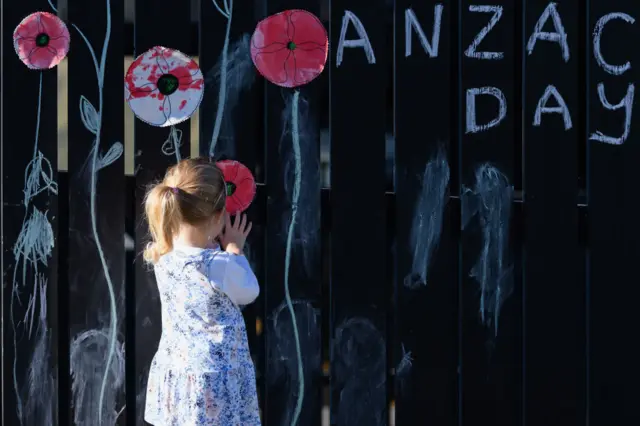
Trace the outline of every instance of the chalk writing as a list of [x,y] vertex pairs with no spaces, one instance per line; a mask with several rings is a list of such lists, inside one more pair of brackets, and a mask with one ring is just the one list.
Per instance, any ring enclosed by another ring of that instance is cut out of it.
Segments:
[[629,61],[622,65],[611,65],[605,61],[601,51],[601,39],[604,26],[610,21],[614,19],[620,19],[628,23],[633,24],[635,23],[635,19],[627,14],[618,12],[605,15],[598,20],[595,26],[593,34],[593,50],[595,58],[599,66],[600,66],[607,72],[613,75],[621,75],[630,69],[631,65]]
[[[372,45],[369,40],[368,35],[364,26],[358,17],[350,11],[346,10],[342,20],[342,25],[338,45],[336,56],[336,68],[341,65],[343,58],[344,48],[363,48],[368,62],[370,64],[375,64],[376,60]],[[358,39],[346,39],[346,34],[350,23],[352,24],[359,37]]]
[[597,89],[600,101],[606,109],[613,111],[623,108],[625,109],[624,133],[619,137],[615,137],[604,135],[602,132],[598,131],[590,135],[590,140],[594,140],[605,143],[615,145],[620,145],[624,143],[629,136],[631,125],[632,112],[635,88],[633,84],[629,84],[625,97],[616,105],[611,104],[607,99],[603,83],[599,83]]
[[[506,116],[507,112],[507,102],[504,93],[499,89],[495,87],[484,87],[480,88],[471,88],[466,91],[466,133],[475,133],[487,130],[498,125]],[[495,97],[499,102],[499,106],[498,117],[497,117],[488,123],[483,125],[478,125],[476,119],[476,95],[489,95]]]
[[[558,113],[562,114],[565,130],[568,130],[572,128],[572,122],[568,108],[563,98],[553,85],[549,85],[540,99],[539,99],[534,116],[533,125],[536,126],[540,126],[543,113]],[[553,107],[545,106],[552,95],[559,106]]]
[[434,21],[431,41],[428,41],[424,32],[413,10],[409,8],[405,10],[405,57],[411,56],[412,52],[412,30],[415,31],[422,47],[429,56],[431,58],[437,57],[438,53],[443,11],[444,8],[442,4],[436,4],[434,7]]
[[[569,62],[570,54],[567,39],[567,35],[564,29],[561,18],[557,10],[557,4],[552,2],[544,10],[537,22],[527,44],[528,55],[531,55],[538,39],[548,41],[559,43],[562,50],[562,56],[565,62]],[[554,26],[555,32],[544,32],[542,29],[549,18],[551,18]]]
[[494,13],[487,25],[478,33],[464,53],[468,58],[495,60],[501,59],[505,56],[503,52],[479,52],[476,50],[482,41],[495,26],[502,17],[503,10],[503,6],[481,5],[469,5],[469,11],[480,13]]
[[411,273],[404,278],[404,285],[409,288],[416,288],[427,284],[428,269],[433,260],[433,255],[440,238],[444,216],[444,209],[448,200],[448,195],[447,191],[450,174],[446,153],[443,149],[439,149],[435,156],[426,165],[422,179],[420,196],[415,206],[410,241],[413,259]]

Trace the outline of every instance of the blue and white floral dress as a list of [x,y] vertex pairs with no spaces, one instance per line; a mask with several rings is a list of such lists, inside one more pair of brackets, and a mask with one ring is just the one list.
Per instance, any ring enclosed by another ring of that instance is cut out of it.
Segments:
[[260,426],[254,366],[249,351],[244,320],[239,307],[253,302],[259,294],[259,286],[246,258],[222,251],[218,248],[208,249],[178,246],[171,252],[161,257],[154,267],[162,305],[162,335],[158,349],[150,368],[146,399],[145,420],[156,426]]

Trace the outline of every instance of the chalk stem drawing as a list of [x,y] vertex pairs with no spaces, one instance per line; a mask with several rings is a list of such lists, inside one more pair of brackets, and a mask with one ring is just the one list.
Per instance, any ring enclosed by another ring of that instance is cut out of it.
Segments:
[[296,405],[291,425],[296,425],[301,412],[304,395],[304,381],[301,346],[294,308],[289,289],[289,272],[291,260],[291,252],[293,237],[296,221],[301,182],[301,154],[299,128],[299,98],[300,92],[296,90],[293,96],[292,108],[291,135],[295,164],[294,183],[291,204],[291,220],[289,225],[286,243],[284,274],[284,286],[286,303],[292,319],[292,327],[294,334],[298,366],[298,392]]
[[224,10],[221,9],[216,0],[211,0],[216,8],[227,20],[226,33],[222,52],[220,74],[220,83],[218,97],[218,107],[216,113],[216,117],[211,141],[209,149],[209,156],[213,158],[215,151],[215,147],[219,137],[226,100],[227,90],[228,52],[230,37],[230,32],[232,20],[233,4],[233,0],[224,0]]
[[[90,215],[92,232],[101,263],[108,288],[110,307],[109,348],[98,401],[98,414],[99,424],[102,424],[103,405],[108,375],[116,348],[117,330],[117,311],[116,298],[105,255],[100,240],[97,228],[96,199],[97,175],[98,170],[105,164],[100,152],[100,142],[104,101],[103,90],[106,59],[111,33],[111,19],[110,0],[106,0],[106,29],[99,63],[94,49],[84,33],[74,24],[72,26],[79,34],[85,43],[91,55],[97,78],[99,103],[97,111],[85,97],[81,97],[81,118],[84,125],[89,131],[95,135],[94,144],[91,153],[90,192]],[[49,0],[49,4],[57,14],[57,10]]]
[[161,149],[164,155],[170,156],[175,154],[176,162],[180,162],[181,160],[180,149],[179,149],[182,144],[182,130],[178,129],[174,126],[171,126],[169,136],[164,142]]

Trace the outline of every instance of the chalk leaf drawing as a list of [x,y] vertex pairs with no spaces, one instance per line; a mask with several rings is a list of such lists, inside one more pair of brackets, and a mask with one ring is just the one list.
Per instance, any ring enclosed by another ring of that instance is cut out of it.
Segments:
[[[328,52],[328,41],[326,29],[315,15],[302,10],[289,10],[271,16],[259,22],[253,34],[251,42],[251,55],[255,66],[264,77],[273,83],[282,87],[293,88],[309,82],[318,76],[324,68]],[[292,97],[291,108],[290,130],[293,154],[295,159],[294,172],[294,183],[291,196],[291,217],[288,229],[285,249],[284,282],[285,301],[292,319],[292,329],[295,341],[298,361],[298,392],[295,410],[292,417],[291,426],[295,426],[299,419],[303,404],[305,387],[299,333],[289,288],[289,273],[291,261],[292,246],[298,212],[302,174],[299,116],[300,90],[295,90]]]
[[509,182],[506,176],[495,167],[489,164],[483,164],[476,169],[474,188],[463,187],[461,202],[462,206],[462,221],[463,229],[467,227],[473,217],[478,218],[482,234],[482,242],[480,254],[469,275],[477,281],[480,288],[479,314],[484,325],[493,329],[494,337],[498,334],[500,309],[513,290],[513,282],[512,267],[510,263],[508,246],[511,206],[513,195],[513,187]]
[[116,161],[123,153],[123,146],[121,142],[114,142],[106,153],[100,156],[98,160],[97,169],[99,170],[104,168]]
[[99,125],[98,126],[99,117],[93,105],[82,95],[80,98],[80,114],[82,122],[86,129],[95,135],[97,133]]
[[176,159],[176,163],[181,161],[180,147],[182,146],[182,139],[183,131],[179,129],[172,125],[170,129],[169,135],[162,145],[161,150],[163,154],[168,156],[175,155]]
[[13,40],[14,48],[21,61],[29,68],[39,70],[51,69],[59,64],[66,56],[69,50],[70,37],[68,29],[64,22],[55,15],[47,12],[35,12],[24,18],[14,31],[13,36]]
[[226,184],[226,209],[230,215],[234,215],[243,212],[249,207],[255,196],[256,192],[256,187],[254,178],[251,172],[246,166],[239,162],[234,160],[223,160],[216,163],[224,175],[224,179]]
[[404,278],[404,286],[412,289],[427,285],[428,268],[432,262],[435,251],[438,245],[442,229],[444,217],[444,212],[448,199],[448,186],[450,175],[450,171],[445,150],[441,148],[426,165],[421,181],[421,188],[420,195],[415,205],[410,237],[410,243],[413,257],[411,273]]

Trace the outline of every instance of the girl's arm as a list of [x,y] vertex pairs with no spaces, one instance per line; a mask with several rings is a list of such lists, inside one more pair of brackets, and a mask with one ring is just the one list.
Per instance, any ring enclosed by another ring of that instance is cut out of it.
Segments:
[[247,305],[251,303],[258,297],[260,290],[257,279],[250,266],[248,261],[244,255],[238,255],[227,253],[223,253],[227,260],[220,290],[227,294],[232,301],[238,305]]

